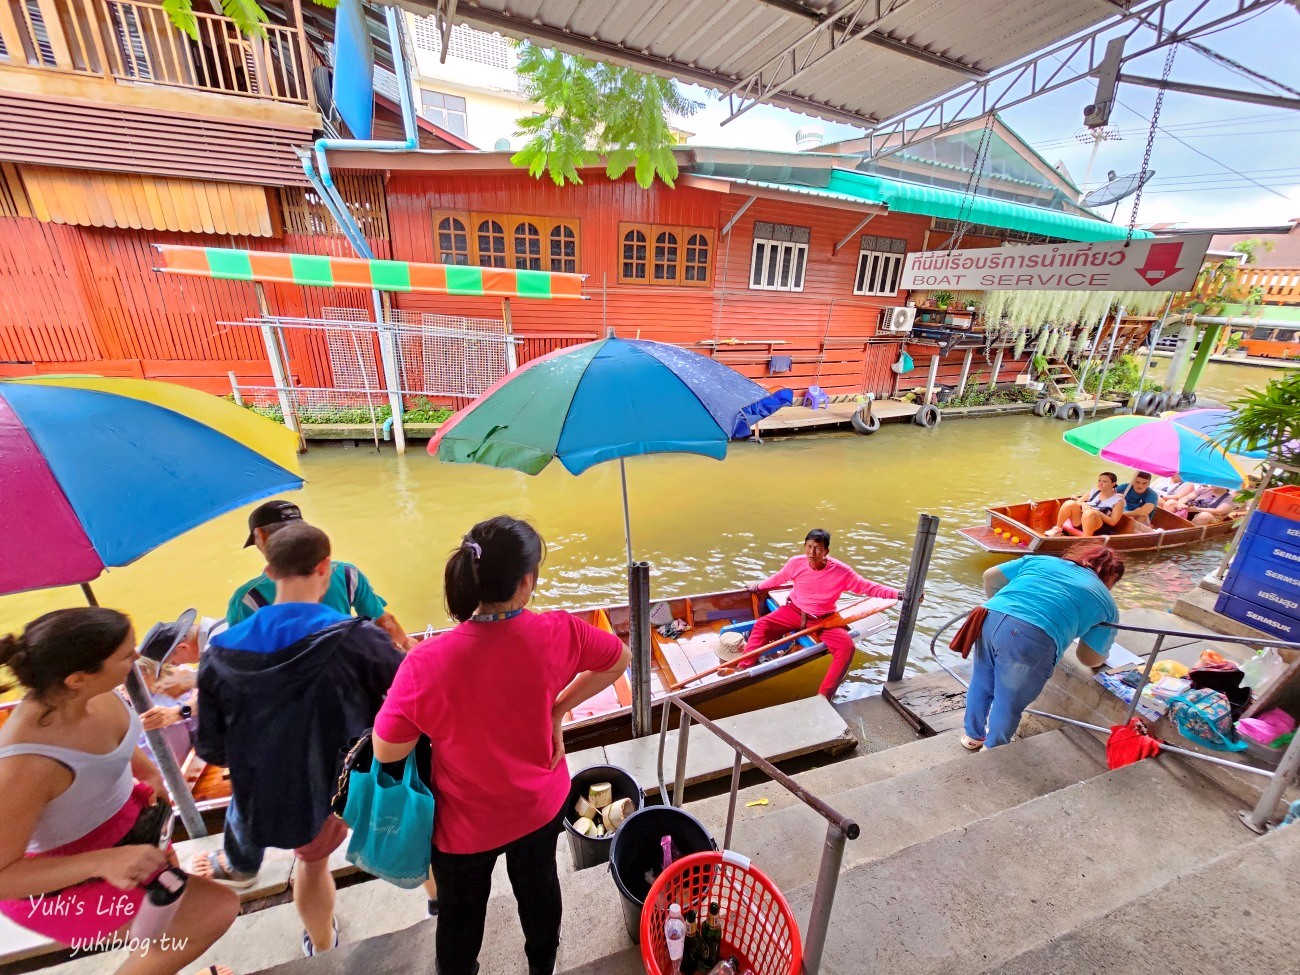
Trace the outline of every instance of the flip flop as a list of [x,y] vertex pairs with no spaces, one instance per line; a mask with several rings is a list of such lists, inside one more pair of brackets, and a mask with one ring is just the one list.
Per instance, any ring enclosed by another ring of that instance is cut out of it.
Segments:
[[[250,888],[256,883],[258,874],[246,875],[232,872],[223,852],[213,852],[196,854],[190,861],[189,871],[197,876],[204,877],[237,890],[244,890]],[[207,863],[211,874],[204,874],[193,868],[200,859]]]

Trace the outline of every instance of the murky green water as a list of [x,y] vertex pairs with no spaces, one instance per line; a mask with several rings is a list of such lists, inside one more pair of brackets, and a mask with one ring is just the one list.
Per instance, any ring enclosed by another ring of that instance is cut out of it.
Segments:
[[[954,530],[983,522],[984,505],[1077,492],[1090,485],[1100,463],[1062,442],[1063,423],[1023,416],[945,422],[932,431],[892,423],[870,438],[843,433],[734,444],[725,462],[682,456],[639,457],[628,462],[635,557],[653,563],[652,597],[731,588],[771,573],[798,550],[809,527],[825,527],[834,534],[833,552],[870,577],[902,587],[919,513],[933,513],[943,519],[919,627],[925,634],[981,598],[980,574],[1000,558],[979,552]],[[549,542],[538,603],[548,605],[622,601],[627,581],[617,466],[606,464],[576,479],[554,464],[536,478],[483,467],[441,465],[419,448],[402,458],[364,448],[315,448],[302,459],[309,483],[297,498],[309,520],[330,532],[337,557],[360,565],[408,630],[446,622],[441,593],[442,565],[466,529],[477,520],[505,511],[532,520]],[[219,518],[94,583],[101,602],[131,612],[140,630],[189,606],[220,616],[233,589],[262,568],[254,549],[242,550],[246,511]],[[1219,548],[1201,548],[1131,559],[1131,571],[1115,593],[1122,605],[1163,606],[1217,563]],[[79,590],[67,589],[0,597],[0,632],[14,628],[47,609],[82,604]],[[1211,364],[1202,385],[1207,394],[1223,400],[1266,381],[1271,371]],[[843,693],[862,693],[882,678],[889,642],[879,637]]]

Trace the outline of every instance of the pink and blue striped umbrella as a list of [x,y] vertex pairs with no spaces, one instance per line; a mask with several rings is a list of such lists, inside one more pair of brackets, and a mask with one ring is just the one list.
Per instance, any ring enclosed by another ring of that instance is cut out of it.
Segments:
[[296,454],[298,436],[275,423],[211,395],[166,383],[90,376],[54,376],[0,382],[0,594],[90,582],[106,568],[126,565],[167,541],[219,515],[268,496],[301,487]]

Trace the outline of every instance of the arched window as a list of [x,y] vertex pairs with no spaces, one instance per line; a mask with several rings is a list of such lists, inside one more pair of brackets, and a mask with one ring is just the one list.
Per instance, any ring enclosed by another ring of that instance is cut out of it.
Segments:
[[559,224],[552,228],[549,235],[549,251],[550,263],[549,268],[550,272],[577,273],[577,240],[575,232],[570,226]]
[[506,253],[506,237],[504,229],[498,221],[486,218],[479,223],[477,232],[478,244],[478,262],[480,266],[504,268],[507,266]]
[[686,282],[699,283],[707,282],[710,245],[709,240],[704,234],[695,233],[688,236],[683,265],[683,277]]
[[464,222],[454,217],[445,217],[439,222],[437,232],[437,244],[438,262],[443,264],[468,265],[470,261],[469,239]]
[[647,235],[639,229],[628,230],[623,236],[622,275],[623,280],[638,281],[644,281],[647,277]]
[[542,270],[541,243],[541,235],[537,226],[528,222],[521,222],[514,227],[514,265],[515,269]]
[[654,281],[673,281],[677,279],[678,266],[678,239],[675,233],[664,231],[658,234],[655,239],[654,262]]

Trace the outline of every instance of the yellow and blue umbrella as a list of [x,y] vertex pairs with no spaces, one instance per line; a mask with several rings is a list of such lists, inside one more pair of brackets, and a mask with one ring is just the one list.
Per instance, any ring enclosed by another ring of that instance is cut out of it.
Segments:
[[298,436],[280,425],[216,397],[187,388],[153,381],[92,376],[48,376],[0,382],[0,563],[0,594],[90,582],[106,568],[127,565],[161,544],[217,516],[254,501],[303,485],[297,462]]

